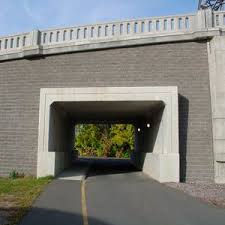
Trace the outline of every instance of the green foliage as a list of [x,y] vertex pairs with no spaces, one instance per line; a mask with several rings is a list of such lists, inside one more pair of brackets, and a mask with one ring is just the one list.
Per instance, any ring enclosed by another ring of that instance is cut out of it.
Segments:
[[100,135],[100,129],[99,127],[92,124],[81,124],[76,130],[76,136],[75,147],[79,152],[80,155],[85,156],[97,156],[98,152],[97,154],[96,149],[99,149],[100,147],[99,139],[101,138]]
[[111,125],[105,124],[82,124],[76,126],[75,149],[79,151],[79,155],[84,156],[112,157],[123,158],[129,158],[131,153],[134,149],[134,126],[130,124],[115,124]]
[[14,171],[10,172],[9,177],[11,179],[23,178],[24,176],[24,175],[22,172],[21,174],[17,172],[15,171],[17,170],[12,170]]
[[6,178],[0,178],[0,197],[3,193],[6,194],[11,194],[9,195],[16,193],[21,194],[26,191],[37,187],[38,188],[43,185],[49,183],[53,178],[49,176],[47,177],[39,178],[37,179],[33,177],[27,177],[14,179]]
[[110,133],[113,144],[117,145],[119,147],[128,146],[132,151],[134,148],[134,126],[130,124],[116,124],[111,127]]
[[10,171],[9,178],[12,179],[16,179],[18,176],[18,174],[14,169],[11,173]]

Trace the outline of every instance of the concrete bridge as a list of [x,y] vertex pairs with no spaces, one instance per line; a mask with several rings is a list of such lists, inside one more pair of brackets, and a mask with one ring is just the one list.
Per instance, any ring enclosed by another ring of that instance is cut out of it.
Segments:
[[201,10],[194,14],[180,15],[106,23],[41,31],[37,30],[31,32],[0,38],[0,176],[6,176],[13,170],[37,176],[56,175],[71,163],[71,155],[73,150],[74,124],[81,122],[109,122],[132,123],[136,126],[135,145],[135,151],[132,158],[133,162],[146,173],[160,182],[179,181],[214,182],[225,183],[225,63],[225,11],[215,12],[208,10]]

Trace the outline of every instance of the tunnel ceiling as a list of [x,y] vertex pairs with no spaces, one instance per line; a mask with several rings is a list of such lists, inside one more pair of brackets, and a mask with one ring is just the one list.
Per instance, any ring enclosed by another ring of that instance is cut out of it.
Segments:
[[117,102],[111,101],[113,102],[102,102],[55,102],[53,106],[57,108],[65,113],[74,121],[78,123],[93,122],[122,122],[120,123],[136,122],[140,120],[149,118],[152,114],[156,112],[162,107],[163,103],[160,101],[129,101],[125,102],[123,101]]

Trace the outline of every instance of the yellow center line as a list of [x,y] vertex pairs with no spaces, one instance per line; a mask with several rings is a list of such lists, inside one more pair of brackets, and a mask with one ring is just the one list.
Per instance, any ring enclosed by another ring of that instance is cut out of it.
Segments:
[[87,225],[89,224],[88,221],[87,204],[86,203],[86,194],[85,189],[86,181],[84,180],[82,180],[81,185],[81,199],[82,209],[83,221],[83,225]]

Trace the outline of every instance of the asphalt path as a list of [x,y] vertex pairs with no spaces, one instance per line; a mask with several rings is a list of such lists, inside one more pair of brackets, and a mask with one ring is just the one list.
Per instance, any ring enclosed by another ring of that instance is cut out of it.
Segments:
[[225,209],[221,209],[213,206],[187,195],[180,191],[170,188],[151,179],[135,169],[127,160],[92,160],[91,166],[85,182],[74,179],[57,179],[47,186],[45,190],[34,204],[32,208],[19,224],[22,225],[225,225]]

